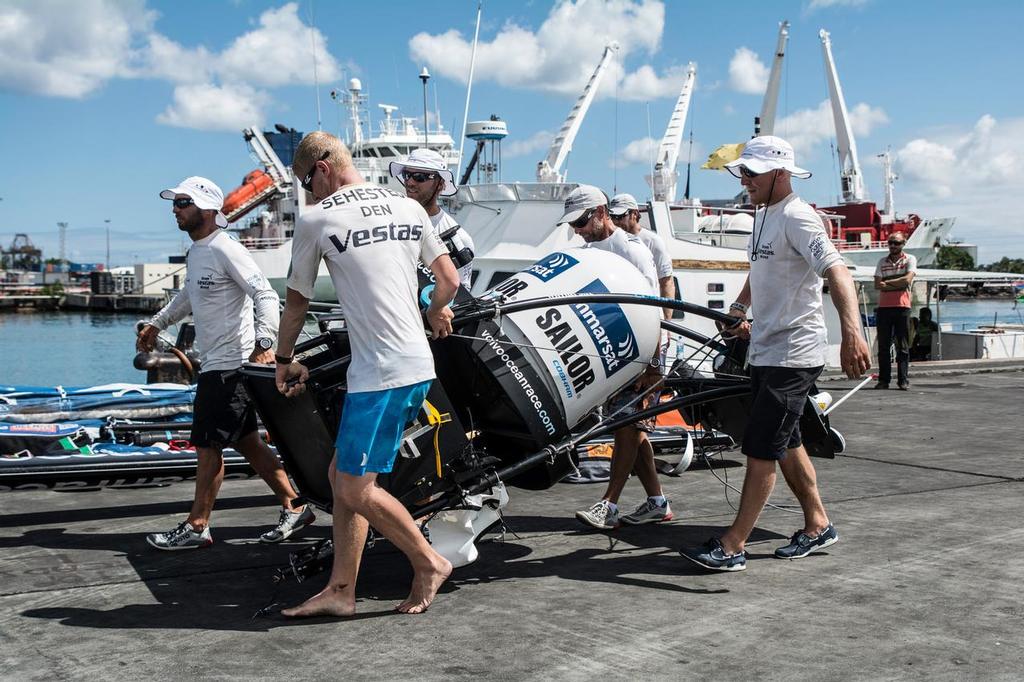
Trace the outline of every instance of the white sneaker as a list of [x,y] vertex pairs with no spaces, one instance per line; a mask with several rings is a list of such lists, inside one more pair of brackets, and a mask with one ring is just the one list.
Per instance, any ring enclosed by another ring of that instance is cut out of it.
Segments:
[[630,525],[640,525],[650,523],[655,523],[664,522],[672,520],[673,516],[668,500],[666,497],[664,505],[658,505],[649,498],[642,503],[632,512],[622,517],[620,522]]
[[607,530],[618,528],[620,526],[618,510],[612,510],[607,501],[603,500],[593,505],[590,509],[583,511],[577,511],[574,516],[582,522],[598,529]]
[[198,532],[188,521],[184,521],[172,530],[165,533],[158,533],[147,535],[146,540],[153,547],[163,550],[178,550],[193,549],[209,547],[213,542],[209,527],[204,528],[202,532]]
[[306,504],[301,512],[293,512],[283,509],[280,514],[278,525],[260,536],[261,543],[279,543],[314,522],[315,516],[310,505]]

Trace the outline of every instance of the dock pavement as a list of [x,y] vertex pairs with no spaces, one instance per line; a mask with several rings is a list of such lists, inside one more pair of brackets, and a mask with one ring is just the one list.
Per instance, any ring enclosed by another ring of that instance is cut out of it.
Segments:
[[[149,548],[143,535],[174,526],[186,513],[192,486],[57,493],[45,490],[4,495],[0,527],[0,679],[13,680],[245,679],[250,680],[404,679],[575,680],[703,679],[856,680],[901,679],[1021,679],[1024,663],[1024,449],[1021,437],[1024,371],[998,371],[912,376],[911,391],[859,391],[832,416],[849,449],[834,460],[816,460],[820,489],[842,541],[825,551],[798,561],[777,560],[771,553],[802,524],[782,480],[753,536],[745,573],[706,574],[677,555],[678,547],[702,543],[729,523],[739,498],[716,478],[741,486],[744,460],[736,451],[676,478],[662,478],[677,520],[602,534],[579,525],[572,513],[598,500],[602,486],[561,484],[543,492],[512,490],[505,536],[481,543],[478,562],[457,570],[426,615],[407,616],[392,611],[405,594],[411,573],[403,557],[384,542],[365,553],[359,584],[358,614],[354,619],[298,621],[252,615],[272,597],[271,577],[291,552],[330,532],[325,513],[305,535],[273,547],[254,540],[277,516],[273,498],[259,481],[226,481],[213,520],[214,546],[203,551],[164,553]],[[275,597],[279,605],[292,605],[323,588],[325,574],[300,584],[286,583]],[[622,501],[628,507],[641,501],[640,484],[630,480]],[[854,382],[832,381],[825,387],[838,399]]]

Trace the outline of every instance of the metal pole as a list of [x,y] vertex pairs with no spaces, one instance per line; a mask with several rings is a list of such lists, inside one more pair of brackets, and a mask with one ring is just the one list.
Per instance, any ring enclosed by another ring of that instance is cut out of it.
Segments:
[[423,85],[423,100],[424,122],[424,143],[426,147],[429,143],[428,133],[429,127],[427,116],[427,83],[430,77],[430,75],[426,67],[424,66],[419,76]]
[[106,253],[105,268],[108,272],[110,269],[110,236],[109,227],[110,219],[105,219],[106,227]]
[[935,284],[937,292],[936,295],[936,313],[937,335],[937,360],[943,360],[942,347],[941,311],[941,281],[937,281]]

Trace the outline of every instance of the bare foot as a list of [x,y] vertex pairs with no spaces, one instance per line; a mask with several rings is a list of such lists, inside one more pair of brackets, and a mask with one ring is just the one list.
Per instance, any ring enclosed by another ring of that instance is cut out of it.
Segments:
[[440,561],[436,563],[430,571],[415,571],[412,586],[409,596],[395,609],[399,612],[409,614],[419,614],[425,612],[430,606],[442,584],[447,580],[452,571],[452,566],[449,561],[439,556]]
[[321,616],[348,617],[355,614],[355,601],[354,594],[344,594],[345,586],[329,586],[298,606],[281,610],[282,615],[289,617],[308,617]]

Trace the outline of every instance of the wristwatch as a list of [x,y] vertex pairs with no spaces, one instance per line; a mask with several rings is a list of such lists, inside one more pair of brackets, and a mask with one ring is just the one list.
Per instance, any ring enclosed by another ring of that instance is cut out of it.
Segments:
[[265,338],[258,338],[256,341],[256,346],[261,350],[265,351],[270,350],[273,346],[273,340],[270,338],[263,337]]

